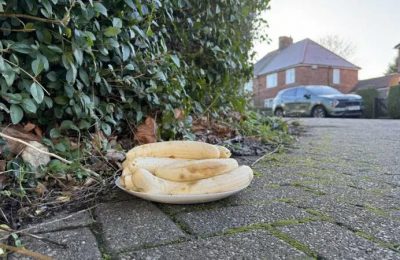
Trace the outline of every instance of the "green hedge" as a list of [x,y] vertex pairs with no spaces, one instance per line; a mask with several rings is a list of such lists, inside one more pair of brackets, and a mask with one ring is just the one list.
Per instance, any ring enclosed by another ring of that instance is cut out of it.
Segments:
[[390,88],[388,98],[388,109],[390,117],[396,119],[400,119],[400,85],[396,86],[394,86]]
[[127,122],[134,125],[140,123],[146,115],[152,115],[159,121],[165,138],[175,137],[182,125],[174,119],[174,109],[182,109],[189,113],[199,114],[209,112],[216,116],[225,114],[232,109],[244,110],[245,99],[240,96],[240,89],[252,75],[252,42],[257,36],[258,28],[264,21],[259,19],[258,14],[268,7],[268,0],[197,1],[193,0],[146,1],[120,0],[89,1],[71,0],[0,0],[0,84],[1,88],[0,121],[17,124],[23,120],[29,120],[46,127],[54,138],[64,131],[76,131],[100,129],[108,136],[113,130],[122,131]]
[[374,116],[375,102],[375,98],[377,98],[379,94],[377,90],[375,89],[365,89],[363,90],[357,90],[359,91],[355,92],[363,98],[364,108],[363,113],[363,117],[369,118],[373,118]]

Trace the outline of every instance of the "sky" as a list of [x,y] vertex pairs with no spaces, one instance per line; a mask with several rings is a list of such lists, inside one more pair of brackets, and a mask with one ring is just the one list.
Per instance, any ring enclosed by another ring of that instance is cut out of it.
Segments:
[[328,35],[337,35],[346,41],[352,42],[356,46],[354,56],[350,61],[361,68],[358,79],[363,79],[382,76],[389,64],[393,61],[397,54],[394,46],[400,43],[400,0],[270,0],[270,10],[265,11],[261,16],[268,21],[268,27],[262,29],[268,36],[271,42],[255,42],[255,49],[256,53],[255,62],[269,52],[278,48],[278,36],[291,36],[295,42],[308,38],[316,41]]

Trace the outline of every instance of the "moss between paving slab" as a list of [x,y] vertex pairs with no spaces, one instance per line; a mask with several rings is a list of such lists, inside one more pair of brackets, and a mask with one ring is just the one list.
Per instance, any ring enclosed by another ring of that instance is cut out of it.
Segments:
[[233,235],[239,233],[247,232],[255,230],[265,230],[269,232],[273,236],[285,242],[300,251],[306,254],[311,257],[318,259],[320,257],[317,252],[311,249],[304,244],[292,238],[286,234],[278,230],[276,227],[299,224],[315,221],[315,219],[309,218],[304,219],[283,221],[278,221],[271,224],[260,223],[258,224],[253,224],[248,226],[230,229],[222,233],[221,235]]

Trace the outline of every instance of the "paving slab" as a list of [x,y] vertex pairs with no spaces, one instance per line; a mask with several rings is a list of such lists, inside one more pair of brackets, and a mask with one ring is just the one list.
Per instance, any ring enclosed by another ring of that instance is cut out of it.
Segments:
[[231,228],[241,227],[259,223],[270,223],[278,221],[302,219],[310,216],[309,214],[295,207],[293,207],[284,203],[271,203],[273,204],[261,205],[249,205],[229,207],[224,208],[200,211],[183,213],[177,214],[176,218],[180,223],[184,224],[191,233],[197,235],[208,235],[223,232]]
[[[74,260],[78,259],[97,260],[102,257],[95,238],[91,231],[87,228],[80,228],[78,229],[61,231],[42,234],[40,236],[50,239],[59,243],[65,244],[67,248],[52,244],[28,237],[23,237],[22,240],[24,247],[32,251],[46,255],[56,260]],[[23,260],[32,259],[32,258],[13,253],[9,258],[11,260]]]
[[327,259],[400,259],[400,254],[391,250],[379,247],[379,246],[363,238],[357,236],[352,232],[330,223],[322,222],[311,222],[302,224],[282,227],[278,229],[291,237],[301,242],[317,252],[320,257]]
[[55,231],[57,230],[70,229],[78,227],[89,226],[94,223],[93,217],[90,211],[86,210],[76,212],[71,212],[65,211],[58,213],[54,216],[47,219],[42,220],[42,222],[38,224],[32,224],[27,226],[27,228],[31,228],[29,230],[30,233],[41,233]]
[[126,253],[119,255],[121,260],[136,259],[213,259],[306,259],[310,258],[305,254],[292,247],[285,242],[272,236],[266,231],[259,230],[250,232],[240,233],[232,235],[214,237],[158,247]]
[[108,249],[113,252],[136,249],[144,246],[155,245],[177,241],[185,237],[183,232],[171,219],[151,203],[143,200],[135,200],[133,201],[127,201],[112,203],[112,202],[99,205],[95,210],[96,219],[100,225],[103,233],[103,240]]
[[302,202],[300,206],[308,208],[312,208],[330,216],[337,222],[345,225],[353,230],[365,232],[377,238],[389,243],[396,245],[400,244],[400,221],[394,218],[390,217],[390,213],[386,216],[379,215],[378,213],[384,214],[386,212],[374,212],[374,209],[369,209],[362,206],[358,206],[350,205],[344,202],[336,200],[334,197],[325,196]]

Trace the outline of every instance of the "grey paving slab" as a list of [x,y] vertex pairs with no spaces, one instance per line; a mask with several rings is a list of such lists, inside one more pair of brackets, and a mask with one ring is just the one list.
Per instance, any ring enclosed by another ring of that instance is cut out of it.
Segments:
[[198,235],[208,235],[225,231],[228,229],[246,226],[259,223],[270,223],[282,220],[289,220],[300,219],[310,217],[309,214],[299,209],[283,203],[273,203],[266,205],[249,205],[229,207],[224,208],[200,211],[184,213],[181,213],[176,216],[177,220],[184,224],[191,233]]
[[333,224],[324,222],[311,222],[302,224],[287,226],[278,228],[283,232],[306,245],[317,252],[320,257],[328,259],[400,259],[400,254],[391,250],[379,247],[379,246],[363,238],[357,236],[350,231]]
[[114,252],[125,250],[130,250],[144,246],[155,245],[179,240],[185,237],[183,231],[167,216],[151,203],[141,200],[133,200],[135,201],[112,202],[102,204],[95,208],[96,219],[101,226],[103,234],[103,239],[108,249]]
[[148,249],[121,254],[119,257],[124,260],[133,259],[304,259],[311,258],[282,241],[272,236],[267,231],[251,231],[253,232],[239,233],[232,235],[215,237],[191,241]]
[[77,227],[88,226],[94,223],[94,220],[92,216],[90,211],[83,211],[77,212],[71,212],[65,211],[58,213],[54,216],[50,218],[42,220],[42,223],[28,225],[27,228],[31,228],[29,230],[30,233],[41,233],[59,230],[66,229],[76,228]]
[[327,196],[322,197],[303,202],[302,206],[305,207],[313,208],[332,217],[337,222],[345,225],[351,229],[368,233],[386,242],[394,244],[400,244],[400,221],[397,220],[388,216],[382,216],[375,213],[375,212],[364,207],[359,207],[335,200],[335,198]]
[[[101,259],[101,255],[95,237],[88,228],[80,228],[78,229],[61,231],[42,234],[40,236],[50,239],[59,243],[65,244],[68,248],[65,248],[52,244],[28,237],[23,237],[22,240],[24,247],[32,251],[40,253],[50,257],[56,260],[74,260],[79,259],[96,260]],[[8,257],[13,260],[23,260],[32,259],[32,258],[16,254],[14,254]]]

